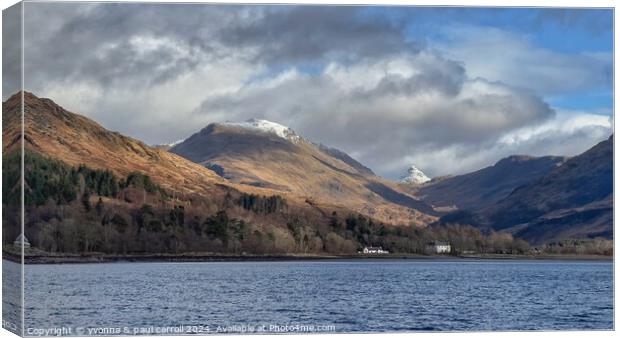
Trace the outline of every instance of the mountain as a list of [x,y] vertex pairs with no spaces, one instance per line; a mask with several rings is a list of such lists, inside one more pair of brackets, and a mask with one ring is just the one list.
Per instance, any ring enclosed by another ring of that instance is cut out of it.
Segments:
[[505,157],[493,165],[468,174],[443,178],[439,180],[435,180],[418,188],[416,193],[426,202],[437,207],[449,207],[455,209],[477,210],[493,204],[508,196],[516,188],[536,181],[546,174],[566,161],[565,157],[552,156],[536,157],[520,155]]
[[411,184],[422,184],[427,182],[431,180],[430,178],[425,175],[425,174],[414,165],[412,165],[407,171],[405,175],[402,176],[400,180],[402,183]]
[[[385,180],[342,151],[308,141],[288,127],[264,120],[211,124],[167,151],[106,129],[88,118],[68,111],[50,100],[23,91],[3,102],[3,224],[4,244],[8,244],[22,232],[20,219],[22,160],[24,172],[25,233],[33,247],[46,252],[165,253],[193,252],[214,253],[352,253],[362,246],[381,245],[396,252],[422,252],[429,238],[440,239],[446,236],[445,230],[425,226],[438,220],[439,212],[414,194],[420,189],[453,179],[449,177],[435,180],[419,187]],[[612,236],[612,143],[611,139],[551,170],[538,179],[514,189],[508,196],[486,208],[446,215],[442,219],[510,232],[533,243],[568,237]],[[484,235],[465,227],[448,227],[452,237],[473,239]],[[476,245],[488,248],[494,241],[486,239]],[[515,158],[511,165],[536,159]],[[25,115],[22,125],[22,95]]]
[[[215,172],[186,160],[172,153],[151,147],[138,140],[107,130],[95,122],[83,116],[72,113],[59,106],[48,98],[39,98],[29,92],[24,92],[24,132],[25,148],[30,151],[59,159],[70,165],[85,164],[96,169],[108,169],[121,176],[126,176],[133,172],[141,172],[149,175],[163,186],[172,190],[181,189],[187,193],[196,192],[212,192],[216,183],[226,183]],[[3,154],[19,149],[21,144],[21,94],[15,94],[3,103]]]
[[483,211],[495,229],[502,229],[519,226],[517,234],[526,235],[531,238],[539,238],[548,237],[555,232],[562,232],[569,228],[574,232],[582,235],[593,236],[602,235],[606,237],[611,237],[612,227],[611,216],[613,205],[613,136],[600,143],[583,153],[568,160],[562,165],[553,170],[536,182],[517,189],[511,195]]
[[580,155],[570,158],[535,181],[517,188],[505,198],[485,208],[472,213],[466,212],[444,216],[443,221],[458,222],[466,220],[479,226],[486,227],[496,230],[508,231],[535,244],[567,238],[587,238],[599,236],[609,238],[613,237],[613,135]]
[[212,123],[174,147],[169,151],[214,170],[231,182],[246,185],[268,188],[294,194],[316,203],[337,205],[370,216],[387,223],[415,224],[420,225],[433,219],[436,214],[432,208],[403,191],[394,183],[381,178],[342,151],[307,141],[289,128],[270,121],[253,119],[245,122],[235,123]]
[[346,153],[340,150],[322,144],[318,144],[319,149],[328,155],[338,159],[344,162],[357,170],[362,173],[370,175],[375,175],[373,171],[356,160],[354,159]]
[[[403,230],[413,225],[423,227],[437,219],[432,208],[400,190],[392,183],[375,176],[370,170],[341,151],[327,147],[319,147],[303,139],[288,128],[263,120],[253,120],[242,123],[213,124],[167,151],[149,146],[140,141],[106,129],[89,118],[68,111],[47,98],[40,98],[31,93],[21,91],[3,102],[3,176],[4,244],[9,244],[22,232],[20,218],[22,158],[24,162],[24,191],[26,210],[24,232],[34,248],[48,252],[165,253],[193,252],[215,253],[354,253],[360,246],[377,244],[393,246],[392,236],[417,235]],[[203,158],[203,163],[196,163],[174,153]],[[404,237],[400,247],[411,250]],[[25,121],[22,125],[22,95]]]
[[[168,151],[147,145],[140,141],[106,129],[86,117],[69,112],[49,99],[37,97],[25,91],[24,96],[25,124],[25,148],[29,151],[58,159],[71,166],[85,165],[94,169],[108,170],[122,178],[136,172],[149,175],[155,182],[176,195],[190,195],[211,196],[219,200],[232,191],[237,194],[281,195],[291,206],[324,216],[338,210],[342,216],[359,213],[389,224],[412,224],[423,226],[436,219],[433,209],[424,203],[401,191],[393,184],[374,175],[370,170],[340,151],[327,147],[318,147],[302,138],[289,128],[264,120],[252,120],[240,123],[213,124],[173,147]],[[3,103],[3,153],[19,150],[21,135],[20,94],[16,94]]]
[[250,119],[244,122],[227,122],[223,124],[232,127],[237,127],[245,129],[252,130],[262,133],[274,134],[281,138],[296,143],[302,139],[290,128],[277,123],[262,119]]

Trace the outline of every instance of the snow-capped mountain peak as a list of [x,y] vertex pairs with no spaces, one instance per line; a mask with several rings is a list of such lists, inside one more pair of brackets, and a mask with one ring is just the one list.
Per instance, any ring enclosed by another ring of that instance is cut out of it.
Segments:
[[405,175],[401,177],[401,183],[416,184],[421,184],[430,181],[431,179],[427,176],[419,169],[413,165],[407,170],[407,171]]
[[282,138],[295,142],[299,141],[302,138],[296,134],[292,129],[283,125],[277,123],[262,119],[257,119],[253,118],[248,120],[244,122],[228,122],[222,123],[225,125],[257,130],[274,134]]

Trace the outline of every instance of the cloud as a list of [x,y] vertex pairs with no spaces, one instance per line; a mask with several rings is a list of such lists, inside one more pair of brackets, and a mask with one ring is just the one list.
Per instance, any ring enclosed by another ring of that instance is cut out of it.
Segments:
[[[35,3],[26,5],[26,18],[25,49],[26,79],[31,87],[42,87],[48,80],[69,82],[76,81],[90,81],[99,86],[108,87],[121,85],[147,87],[171,80],[193,71],[201,64],[219,59],[224,55],[237,55],[241,52],[219,49],[218,39],[214,37],[215,27],[228,25],[228,20],[235,20],[240,11],[228,10],[226,6],[175,6],[110,3],[106,4],[80,3]],[[202,22],[211,22],[203,26]]]
[[[283,73],[271,80],[251,83],[234,92],[211,97],[203,102],[196,114],[205,114],[211,121],[244,120],[255,116],[288,124],[309,139],[340,147],[382,174],[395,178],[406,165],[405,160],[417,152],[424,151],[434,152],[452,145],[476,145],[491,138],[497,138],[509,131],[551,118],[555,114],[542,100],[524,91],[481,79],[470,79],[459,64],[432,53],[423,52],[413,55],[407,55],[347,65],[332,63],[319,75],[304,74],[294,70]],[[446,166],[444,171],[454,168]]]
[[[212,122],[260,117],[288,125],[308,139],[342,149],[387,178],[396,178],[413,163],[432,176],[475,170],[514,153],[572,155],[608,135],[610,127],[592,114],[557,112],[544,101],[546,95],[607,85],[611,57],[606,54],[565,54],[534,46],[526,37],[494,28],[455,26],[437,28],[443,39],[430,43],[412,37],[409,18],[368,7],[274,6],[233,6],[118,3],[26,3],[26,89],[51,98],[68,109],[89,116],[106,127],[154,144],[185,138]],[[561,123],[570,115],[573,126]],[[416,8],[402,8],[408,13],[416,13]]]
[[[377,57],[402,51],[415,52],[416,46],[405,38],[402,25],[380,17],[366,14],[361,9],[350,7],[292,6],[229,6],[108,3],[36,3],[26,5],[26,50],[25,61],[28,69],[34,69],[26,74],[31,87],[38,87],[50,79],[70,81],[89,80],[103,86],[115,86],[122,84],[152,86],[193,71],[200,65],[233,56],[244,62],[288,66],[295,62],[322,63],[336,58],[344,60],[357,60],[361,58]],[[37,65],[46,65],[43,70]]]
[[612,76],[612,58],[610,53],[562,53],[533,45],[527,37],[496,28],[464,25],[443,27],[442,33],[444,40],[430,45],[447,57],[462,62],[472,77],[481,77],[489,80],[502,81],[510,85],[530,90],[541,95],[548,95],[585,90],[592,88],[610,88]]
[[270,63],[277,62],[289,63],[296,62],[319,62],[327,60],[351,61],[382,56],[388,54],[417,51],[420,47],[407,39],[404,31],[405,23],[370,14],[366,11],[351,7],[333,6],[307,6],[279,7],[267,7],[246,21],[221,29],[221,38],[229,46],[240,48],[253,48],[256,52],[255,59]]
[[[495,163],[500,159],[511,155],[520,154],[535,156],[555,155],[560,156],[574,156],[587,150],[595,144],[608,138],[613,132],[613,121],[611,117],[585,113],[561,111],[553,118],[539,125],[520,128],[510,132],[497,139],[492,139],[479,144],[456,144],[445,147],[437,151],[422,151],[406,158],[405,163],[421,163],[425,167],[421,168],[436,175],[467,173]],[[449,170],[445,170],[447,163]]]

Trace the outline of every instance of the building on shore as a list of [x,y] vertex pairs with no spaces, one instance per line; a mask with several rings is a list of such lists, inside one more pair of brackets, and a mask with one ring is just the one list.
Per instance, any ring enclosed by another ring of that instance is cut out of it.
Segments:
[[445,241],[435,241],[430,243],[429,243],[427,247],[427,251],[430,253],[439,254],[447,254],[451,253],[451,246],[449,242]]
[[362,251],[359,253],[368,254],[387,254],[390,252],[387,250],[385,250],[381,247],[374,247],[370,246],[372,247],[364,247]]

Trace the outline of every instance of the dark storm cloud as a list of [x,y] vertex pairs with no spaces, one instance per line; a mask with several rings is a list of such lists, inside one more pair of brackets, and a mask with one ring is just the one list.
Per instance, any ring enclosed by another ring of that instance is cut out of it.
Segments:
[[[115,85],[119,82],[127,81],[148,86],[164,82],[194,70],[198,64],[235,55],[248,61],[265,63],[276,67],[278,62],[287,65],[298,61],[319,62],[377,57],[388,54],[415,51],[416,47],[404,37],[402,25],[364,12],[363,8],[350,7],[288,6],[215,6],[113,3],[97,4],[38,3],[27,5],[26,50],[32,50],[25,57],[29,69],[38,69],[27,76],[31,86],[37,87],[49,80],[92,80],[104,86]],[[146,51],[135,40],[140,37],[151,37],[164,42]],[[49,22],[50,18],[63,18],[62,22]]]
[[459,63],[443,60],[440,67],[427,67],[421,72],[415,75],[408,77],[395,74],[389,74],[382,78],[380,82],[372,90],[364,91],[358,93],[359,98],[371,100],[374,98],[383,97],[387,95],[403,95],[405,96],[418,95],[425,92],[438,92],[444,95],[453,96],[459,93],[465,79],[465,70]]
[[268,62],[281,62],[314,61],[327,59],[342,61],[381,56],[392,53],[413,52],[418,51],[418,46],[412,42],[407,40],[404,34],[405,24],[369,13],[362,8],[330,6],[302,6],[289,8],[280,7],[270,8],[253,20],[249,20],[238,25],[222,29],[221,34],[222,41],[233,46],[250,47],[258,49],[257,59]]
[[[92,80],[104,86],[113,85],[117,82],[128,81],[147,85],[159,83],[193,70],[198,63],[219,57],[213,37],[212,27],[202,24],[207,22],[214,26],[227,25],[226,20],[235,20],[236,8],[221,6],[175,6],[120,3],[99,4],[37,3],[27,5],[26,52],[26,65],[38,70],[28,76],[31,86],[38,86],[49,80]],[[157,45],[145,51],[142,46],[136,43],[139,38],[153,38],[169,42]],[[52,18],[61,18],[60,22],[55,22]]]

